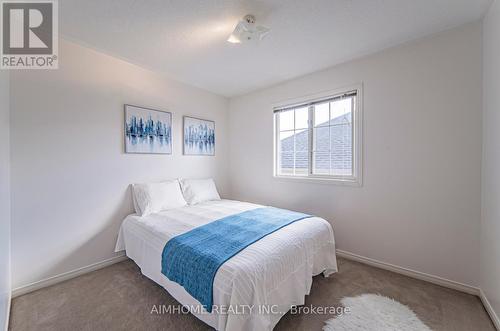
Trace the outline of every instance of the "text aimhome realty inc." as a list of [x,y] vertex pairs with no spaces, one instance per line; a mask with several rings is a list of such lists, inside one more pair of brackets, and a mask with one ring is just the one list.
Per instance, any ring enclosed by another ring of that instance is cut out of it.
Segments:
[[[340,306],[316,306],[312,305],[304,306],[293,306],[288,309],[284,309],[278,305],[212,305],[212,313],[226,315],[268,314],[284,314],[288,312],[293,315],[297,315],[301,314],[306,315],[330,315],[341,316],[345,314],[349,314],[352,310],[348,307]],[[151,314],[161,315],[166,314],[187,314],[191,313],[196,314],[210,314],[200,305],[153,305],[150,311]]]

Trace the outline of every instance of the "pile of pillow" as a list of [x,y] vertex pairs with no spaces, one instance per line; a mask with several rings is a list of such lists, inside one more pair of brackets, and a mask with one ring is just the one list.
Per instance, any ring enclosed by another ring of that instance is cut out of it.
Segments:
[[137,214],[143,216],[158,212],[181,207],[188,205],[192,205],[211,200],[221,200],[213,179],[178,179],[174,180],[157,183],[141,184],[132,184],[134,208]]

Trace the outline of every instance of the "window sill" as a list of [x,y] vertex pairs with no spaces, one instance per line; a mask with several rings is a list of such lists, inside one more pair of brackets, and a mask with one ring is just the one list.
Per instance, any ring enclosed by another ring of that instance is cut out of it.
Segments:
[[299,176],[289,176],[275,175],[272,177],[276,180],[280,181],[303,182],[320,184],[333,185],[345,186],[360,187],[362,186],[362,182],[360,178],[352,179],[330,178],[313,177]]

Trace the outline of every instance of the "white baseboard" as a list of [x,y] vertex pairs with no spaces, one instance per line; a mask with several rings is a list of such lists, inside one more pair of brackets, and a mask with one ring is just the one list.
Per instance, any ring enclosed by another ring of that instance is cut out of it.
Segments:
[[480,289],[476,287],[464,284],[437,276],[417,271],[369,258],[345,251],[336,249],[337,255],[346,259],[351,260],[394,272],[400,274],[449,288],[470,294],[478,296],[480,295]]
[[500,331],[500,321],[499,317],[494,310],[488,300],[484,292],[479,288],[457,282],[440,277],[417,271],[369,258],[345,251],[336,249],[337,256],[350,260],[358,262],[408,276],[417,279],[425,281],[445,287],[453,289],[470,294],[478,296],[481,300],[481,301],[492,321],[496,329]]
[[123,252],[120,255],[83,267],[61,274],[42,280],[23,286],[17,288],[12,290],[12,298],[20,296],[36,290],[53,285],[66,280],[103,268],[122,261],[126,260],[127,258]]
[[498,315],[496,313],[488,300],[486,294],[482,291],[484,290],[480,290],[480,294],[479,296],[483,304],[497,330],[500,330],[500,319]]
[[[479,288],[425,273],[369,258],[345,251],[336,249],[337,256],[350,260],[362,263],[407,276],[470,294],[479,296],[486,310],[490,316],[497,330],[500,330],[500,320],[488,300],[484,292]],[[12,298],[14,298],[42,288],[50,286],[58,283],[111,265],[128,259],[123,252],[118,256],[58,275],[17,288],[12,290]],[[8,310],[10,311],[10,299]]]

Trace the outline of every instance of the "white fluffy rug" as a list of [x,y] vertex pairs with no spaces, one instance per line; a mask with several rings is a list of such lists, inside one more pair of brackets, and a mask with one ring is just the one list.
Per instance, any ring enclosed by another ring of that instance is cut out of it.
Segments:
[[431,331],[423,322],[421,322],[418,318],[408,307],[392,299],[380,295],[372,294],[364,294],[359,296],[343,298],[341,301],[344,307],[351,309],[342,315],[328,320],[323,328],[326,331]]

